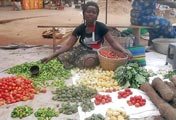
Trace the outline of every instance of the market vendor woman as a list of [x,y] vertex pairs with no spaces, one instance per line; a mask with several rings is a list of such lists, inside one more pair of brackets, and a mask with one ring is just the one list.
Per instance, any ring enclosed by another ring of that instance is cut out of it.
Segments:
[[[102,45],[104,41],[104,39],[108,41],[108,42],[111,46],[113,48],[116,50],[120,51],[127,55],[130,59],[132,57],[131,53],[120,45],[117,41],[113,39],[113,37],[109,31],[107,26],[103,23],[97,21],[97,19],[99,12],[99,8],[96,2],[94,2],[90,1],[85,4],[82,9],[83,11],[83,15],[84,23],[80,24],[79,26],[75,28],[70,38],[67,43],[63,45],[59,48],[57,52],[50,56],[42,59],[41,61],[43,62],[47,62],[53,58],[58,56],[59,60],[64,64],[65,68],[71,68],[75,67],[84,68],[92,68],[100,64],[99,63],[97,52],[97,48],[98,50]],[[76,44],[79,39],[79,45],[76,46]]]
[[158,16],[157,17],[155,13],[156,11],[156,4],[157,0],[134,0],[132,5],[131,16],[131,24],[136,25],[146,26],[151,27],[148,30],[150,39],[149,44],[150,45],[152,44],[152,40],[156,38],[176,38],[176,30],[172,25],[172,23],[168,20],[170,19],[163,18]]

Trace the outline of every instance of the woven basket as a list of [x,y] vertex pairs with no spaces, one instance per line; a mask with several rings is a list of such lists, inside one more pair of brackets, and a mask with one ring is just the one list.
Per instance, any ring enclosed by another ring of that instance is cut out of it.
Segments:
[[[128,59],[129,58],[122,53],[123,52],[113,50],[112,48],[108,47],[102,47],[97,51],[98,53],[99,60],[100,62],[100,66],[105,70],[114,70],[118,67],[127,63]],[[117,58],[119,59],[115,58],[110,58],[102,56],[100,53],[101,50],[105,50],[114,51],[116,53],[124,56],[124,58]]]

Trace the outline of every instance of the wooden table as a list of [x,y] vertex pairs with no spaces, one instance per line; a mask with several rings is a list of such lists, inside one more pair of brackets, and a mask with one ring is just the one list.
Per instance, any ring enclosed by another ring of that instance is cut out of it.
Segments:
[[[129,24],[129,25],[112,24],[108,24],[106,25],[110,28],[132,28],[133,30],[133,34],[136,38],[135,45],[139,45],[140,43],[140,32],[141,28],[150,28],[146,26],[138,26]],[[53,25],[49,26],[51,25],[42,25],[40,26],[39,24],[38,28],[52,28],[53,30],[53,52],[57,51],[56,50],[56,35],[55,37],[56,33],[55,28],[74,28],[78,26],[78,24],[67,24],[63,25],[64,24],[60,25],[56,25],[52,26]]]

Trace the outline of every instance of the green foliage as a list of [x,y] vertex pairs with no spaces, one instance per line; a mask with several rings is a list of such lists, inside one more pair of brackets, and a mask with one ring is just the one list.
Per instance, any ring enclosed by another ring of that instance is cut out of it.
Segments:
[[142,67],[141,67],[136,63],[129,63],[123,66],[118,67],[115,71],[114,77],[113,77],[116,81],[117,79],[118,84],[123,87],[126,88],[128,87],[133,88],[139,88],[142,83],[144,82],[148,82],[149,80],[150,75],[146,69]]
[[167,71],[169,72],[165,74],[164,77],[166,79],[168,79],[174,75],[176,75],[176,69],[172,71]]

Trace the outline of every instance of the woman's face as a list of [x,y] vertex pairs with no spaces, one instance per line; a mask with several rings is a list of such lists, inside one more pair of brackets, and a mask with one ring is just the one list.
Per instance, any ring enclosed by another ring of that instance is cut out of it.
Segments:
[[97,21],[97,14],[98,16],[97,12],[97,8],[93,6],[88,6],[87,9],[84,14],[84,19],[85,19],[87,23],[94,22],[96,19]]

